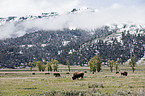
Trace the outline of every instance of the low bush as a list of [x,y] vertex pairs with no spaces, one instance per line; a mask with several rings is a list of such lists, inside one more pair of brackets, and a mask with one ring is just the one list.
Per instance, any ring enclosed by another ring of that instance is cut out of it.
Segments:
[[98,88],[98,84],[92,84],[88,83],[88,88]]
[[69,91],[59,91],[51,90],[51,91],[47,93],[47,92],[43,94],[39,94],[39,96],[43,96],[41,95],[46,96],[86,96],[85,93],[86,95],[86,91],[74,91],[76,90],[72,91],[73,90]]
[[[67,91],[65,90],[59,91],[51,90],[51,91],[40,94],[37,95],[40,96],[144,96],[145,94],[145,90],[138,90],[140,91],[136,93],[135,91],[134,93],[134,90],[125,91],[123,90],[119,90],[115,92],[109,94],[108,92],[103,92],[99,90],[101,89],[97,89],[93,88],[86,91],[84,91],[76,90],[78,91],[74,90]],[[32,93],[31,95],[33,96]]]

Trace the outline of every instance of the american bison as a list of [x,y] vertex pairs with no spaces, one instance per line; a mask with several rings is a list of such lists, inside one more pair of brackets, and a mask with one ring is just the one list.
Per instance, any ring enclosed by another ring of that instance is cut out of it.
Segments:
[[74,80],[80,78],[80,77],[83,78],[84,74],[83,72],[74,72],[72,78]]
[[66,74],[71,74],[68,72],[66,72]]
[[51,73],[45,73],[45,75],[49,75]]
[[127,76],[128,73],[126,72],[121,72],[121,75],[126,76]]
[[35,75],[35,73],[32,73],[32,75]]
[[116,71],[116,74],[120,73],[118,72],[120,71]]
[[54,73],[55,78],[56,77],[60,77],[60,73]]

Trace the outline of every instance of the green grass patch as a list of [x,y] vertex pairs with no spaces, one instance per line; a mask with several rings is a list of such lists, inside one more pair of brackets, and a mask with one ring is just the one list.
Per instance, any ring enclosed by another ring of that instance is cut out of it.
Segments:
[[[93,95],[91,96],[105,95],[103,96],[109,95],[114,96],[125,95],[123,96],[130,95],[136,95],[140,96],[141,95],[145,96],[145,69],[144,71],[145,66],[137,66],[136,69],[138,70],[133,73],[131,69],[128,72],[128,76],[121,76],[121,74],[116,74],[114,70],[112,71],[114,72],[110,72],[109,67],[103,66],[102,69],[103,69],[101,72],[92,74],[87,67],[84,68],[80,67],[76,67],[72,68],[70,74],[66,74],[67,71],[64,65],[63,67],[62,65],[60,75],[61,73],[61,77],[55,77],[52,72],[48,75],[45,75],[45,72],[36,72],[33,76],[31,72],[23,72],[15,71],[8,72],[6,71],[5,73],[1,72],[0,75],[0,96],[17,96],[15,95],[22,96],[32,95],[35,96],[79,96],[77,95],[84,96],[88,96]],[[72,80],[72,75],[74,71],[80,71],[85,72],[85,74],[84,79]],[[125,66],[121,66],[118,68],[122,71],[123,71],[130,68],[131,67]]]

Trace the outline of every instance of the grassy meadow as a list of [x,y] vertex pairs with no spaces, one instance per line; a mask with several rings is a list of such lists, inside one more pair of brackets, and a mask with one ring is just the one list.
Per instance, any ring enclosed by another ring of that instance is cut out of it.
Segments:
[[[97,72],[93,74],[89,71],[89,67],[87,67],[71,66],[71,70],[70,74],[66,74],[67,70],[67,66],[60,65],[58,69],[61,74],[61,77],[55,77],[52,73],[45,75],[46,72],[41,72],[35,71],[38,69],[34,67],[34,71],[29,71],[29,69],[13,70],[0,70],[0,96],[104,96],[108,95],[113,96],[119,96],[117,95],[126,96],[128,95],[133,96],[144,96],[145,94],[145,66],[137,66],[135,72],[133,73],[130,67],[126,66],[119,66],[120,72],[122,71],[126,71],[128,72],[128,76],[121,76],[121,73],[117,74],[116,75],[115,70],[111,73],[108,66],[102,66],[102,68],[101,72]],[[72,74],[76,71],[86,72],[85,73],[84,79],[75,80],[71,80]],[[35,72],[35,75],[32,75],[33,72]]]

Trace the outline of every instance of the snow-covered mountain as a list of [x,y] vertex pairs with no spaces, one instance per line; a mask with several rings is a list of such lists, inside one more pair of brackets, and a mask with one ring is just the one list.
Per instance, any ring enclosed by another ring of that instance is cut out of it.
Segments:
[[[10,23],[14,22],[17,23],[22,22],[26,20],[31,20],[38,19],[47,18],[48,20],[48,18],[57,16],[60,14],[57,12],[50,12],[48,13],[42,13],[41,15],[35,16],[31,15],[18,17],[16,16],[12,16],[4,18],[0,18],[0,26],[3,25],[7,24],[5,23],[9,23],[12,22]],[[75,13],[90,12],[97,12],[97,10],[85,7],[81,7],[83,8],[75,9],[77,8],[72,9],[72,11],[71,12],[67,12],[67,14]],[[66,14],[65,12],[64,14]]]
[[41,15],[35,16],[30,15],[28,16],[24,16],[20,17],[12,16],[5,18],[0,18],[0,26],[3,25],[5,25],[7,23],[14,23],[12,22],[16,23],[23,22],[25,20],[31,20],[43,18],[48,18],[52,16],[56,16],[59,14],[56,12],[51,12],[49,13],[42,13]]
[[[130,55],[137,56],[137,60],[143,57],[144,53],[145,45],[145,38],[144,40],[145,32],[145,25],[141,24],[131,23],[114,23],[106,24],[95,21],[98,15],[98,10],[84,7],[79,9],[75,8],[69,12],[61,14],[56,13],[58,12],[43,13],[37,16],[30,16],[14,17],[0,18],[0,33],[1,31],[0,40],[0,65],[6,66],[13,67],[13,63],[19,65],[22,63],[26,63],[30,61],[45,60],[58,59],[62,64],[66,64],[66,60],[70,60],[71,64],[82,64],[86,63],[94,56],[99,53],[105,63],[107,59],[111,59],[115,60],[119,58],[123,60],[119,62],[124,62],[129,59]],[[122,38],[122,33],[124,34],[124,38]]]
[[[122,24],[113,24],[110,21],[110,24],[105,24],[104,20],[105,21],[107,22],[108,19],[99,19],[104,17],[103,16],[102,17],[97,9],[95,9],[84,7],[81,8],[75,8],[68,12],[61,14],[54,12],[42,13],[41,15],[35,16],[30,15],[26,16],[16,17],[18,16],[12,16],[5,18],[0,18],[0,33],[1,31],[0,39],[4,39],[13,37],[13,38],[22,36],[27,33],[31,33],[40,30],[62,30],[66,28],[70,29],[71,30],[79,29],[86,30],[90,32],[90,34],[93,34],[93,31],[98,28],[99,28],[104,25],[109,27],[111,31],[115,29],[113,28],[117,28],[118,29],[118,33],[126,30],[127,33],[128,29],[133,35],[136,29],[140,30],[138,31],[141,32],[143,31],[139,31],[143,28],[145,28],[145,25],[133,24],[128,23]],[[119,41],[119,39],[121,37],[117,37]]]
[[128,32],[133,35],[137,35],[140,34],[145,35],[144,28],[145,30],[145,26],[143,25],[139,25],[131,23],[127,23],[125,24],[119,24],[105,25],[109,27],[109,31],[115,30],[116,28],[116,32],[115,33],[110,35],[105,38],[105,42],[106,41],[112,42],[110,40],[113,38],[117,38],[117,39],[120,43],[121,41],[122,36],[121,35],[123,31],[126,35]]
[[61,14],[60,14],[56,12],[41,13],[43,14],[36,16],[29,15],[27,16],[16,17],[18,16],[12,16],[4,18],[0,18],[0,30],[1,34],[0,39],[4,39],[14,37],[14,38],[17,37],[25,35],[23,34],[34,32],[40,30],[62,30],[66,28],[68,28],[72,30],[77,29],[90,29],[90,24],[87,24],[90,19],[89,20],[85,19],[96,13],[96,11],[97,10],[85,7],[84,7],[82,8],[76,9],[72,9],[72,11]]
[[[51,17],[55,18],[58,14],[57,12],[51,12],[49,13],[42,13],[41,15],[35,16],[31,16],[33,15],[19,17],[13,16],[8,17],[4,18],[0,18],[0,33],[1,31],[0,39],[13,38],[21,36],[25,35],[23,34],[34,32],[39,30],[37,29],[45,29],[40,27],[40,28],[38,27],[42,25],[42,26],[46,25],[44,24],[46,20],[50,19]],[[40,24],[42,23],[45,25]]]

